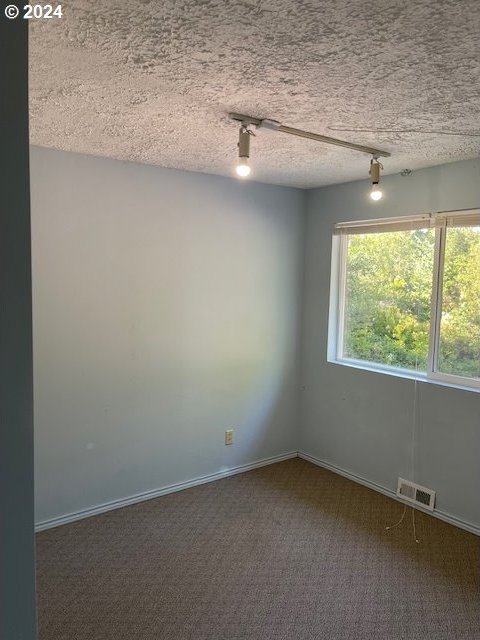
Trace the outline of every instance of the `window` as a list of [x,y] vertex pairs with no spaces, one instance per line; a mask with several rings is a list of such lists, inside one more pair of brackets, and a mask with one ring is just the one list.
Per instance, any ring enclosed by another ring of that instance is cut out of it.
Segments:
[[480,210],[336,224],[334,233],[329,344],[329,360],[345,364],[438,380],[463,386],[480,388]]

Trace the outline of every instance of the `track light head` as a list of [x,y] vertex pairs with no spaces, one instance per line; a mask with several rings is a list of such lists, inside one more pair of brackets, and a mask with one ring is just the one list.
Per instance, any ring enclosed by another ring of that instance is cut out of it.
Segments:
[[249,164],[250,148],[250,136],[255,134],[247,128],[247,124],[243,123],[240,127],[239,133],[238,150],[239,150],[238,157],[238,162],[236,168],[236,173],[238,177],[245,178],[251,174],[251,168]]
[[370,171],[369,171],[371,179],[372,187],[370,194],[371,200],[377,201],[381,199],[383,195],[383,193],[379,186],[380,178],[380,169],[383,169],[383,166],[378,162],[378,158],[374,155],[370,164]]

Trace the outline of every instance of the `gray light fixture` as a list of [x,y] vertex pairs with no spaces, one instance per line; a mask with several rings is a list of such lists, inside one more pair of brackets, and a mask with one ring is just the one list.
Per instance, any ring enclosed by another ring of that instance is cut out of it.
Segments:
[[236,170],[237,175],[241,177],[246,177],[250,174],[249,155],[250,135],[254,135],[253,131],[249,130],[247,126],[252,125],[258,128],[264,128],[318,141],[323,143],[340,146],[371,155],[372,159],[370,168],[370,172],[372,184],[371,198],[376,201],[382,197],[382,193],[378,186],[380,177],[380,168],[384,169],[378,161],[378,157],[390,157],[390,153],[383,150],[361,145],[299,129],[283,125],[279,122],[274,120],[257,118],[233,112],[228,115],[233,120],[241,122],[238,145],[239,151],[239,158]]
[[330,137],[283,125],[275,120],[261,119],[232,112],[228,116],[234,120],[239,121],[246,127],[250,124],[260,128],[262,127],[275,130],[284,133],[314,140],[325,143],[348,148],[369,154],[375,157],[390,157],[390,153],[386,151],[353,143]]
[[372,200],[377,201],[381,199],[383,195],[383,193],[379,186],[380,178],[380,169],[383,169],[383,167],[378,161],[378,157],[374,156],[371,161],[370,166],[370,174],[372,186],[370,196]]
[[248,129],[248,123],[243,123],[243,121],[239,131],[238,152],[238,162],[236,168],[236,172],[239,177],[244,178],[248,177],[251,172],[251,168],[249,164],[250,150],[250,136],[255,134]]

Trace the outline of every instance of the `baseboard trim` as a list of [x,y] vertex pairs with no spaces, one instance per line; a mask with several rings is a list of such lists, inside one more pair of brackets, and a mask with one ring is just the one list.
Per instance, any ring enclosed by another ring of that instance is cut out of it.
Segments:
[[[398,498],[395,492],[380,485],[302,451],[293,451],[230,468],[224,471],[218,472],[131,496],[99,505],[83,510],[39,522],[35,526],[35,531],[38,532],[57,527],[100,514],[172,493],[211,482],[297,457],[305,460],[373,490],[404,504],[402,500]],[[414,508],[476,535],[480,537],[480,527],[437,509],[432,512],[416,506]],[[408,506],[413,506],[409,502]]]
[[34,531],[38,532],[74,522],[86,518],[155,498],[172,493],[256,469],[265,466],[280,462],[297,457],[297,451],[293,451],[230,468],[224,471],[213,473],[186,481],[170,485],[124,498],[112,501],[86,509],[36,523]]
[[421,507],[404,502],[397,496],[395,492],[380,485],[337,466],[315,457],[303,451],[298,451],[298,457],[342,476],[352,481],[367,487],[391,498],[401,503],[415,508],[422,512],[435,517],[443,521],[474,534],[480,537],[480,528],[472,523],[460,519],[452,515],[436,509],[432,512]]

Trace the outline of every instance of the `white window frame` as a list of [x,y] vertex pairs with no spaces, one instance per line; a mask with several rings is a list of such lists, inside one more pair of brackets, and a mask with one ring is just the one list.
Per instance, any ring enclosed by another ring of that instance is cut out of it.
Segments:
[[[401,377],[421,380],[480,392],[480,379],[443,373],[438,370],[438,361],[442,304],[443,278],[447,220],[453,220],[459,216],[476,224],[480,215],[480,210],[459,210],[384,219],[347,222],[335,225],[332,247],[329,319],[327,357],[329,362]],[[345,357],[343,353],[345,308],[346,275],[346,266],[349,230],[356,230],[357,234],[363,229],[373,231],[379,227],[391,226],[392,231],[400,227],[412,224],[412,229],[415,222],[421,222],[423,227],[435,227],[435,236],[429,340],[429,348],[426,373],[390,366],[379,363]]]

